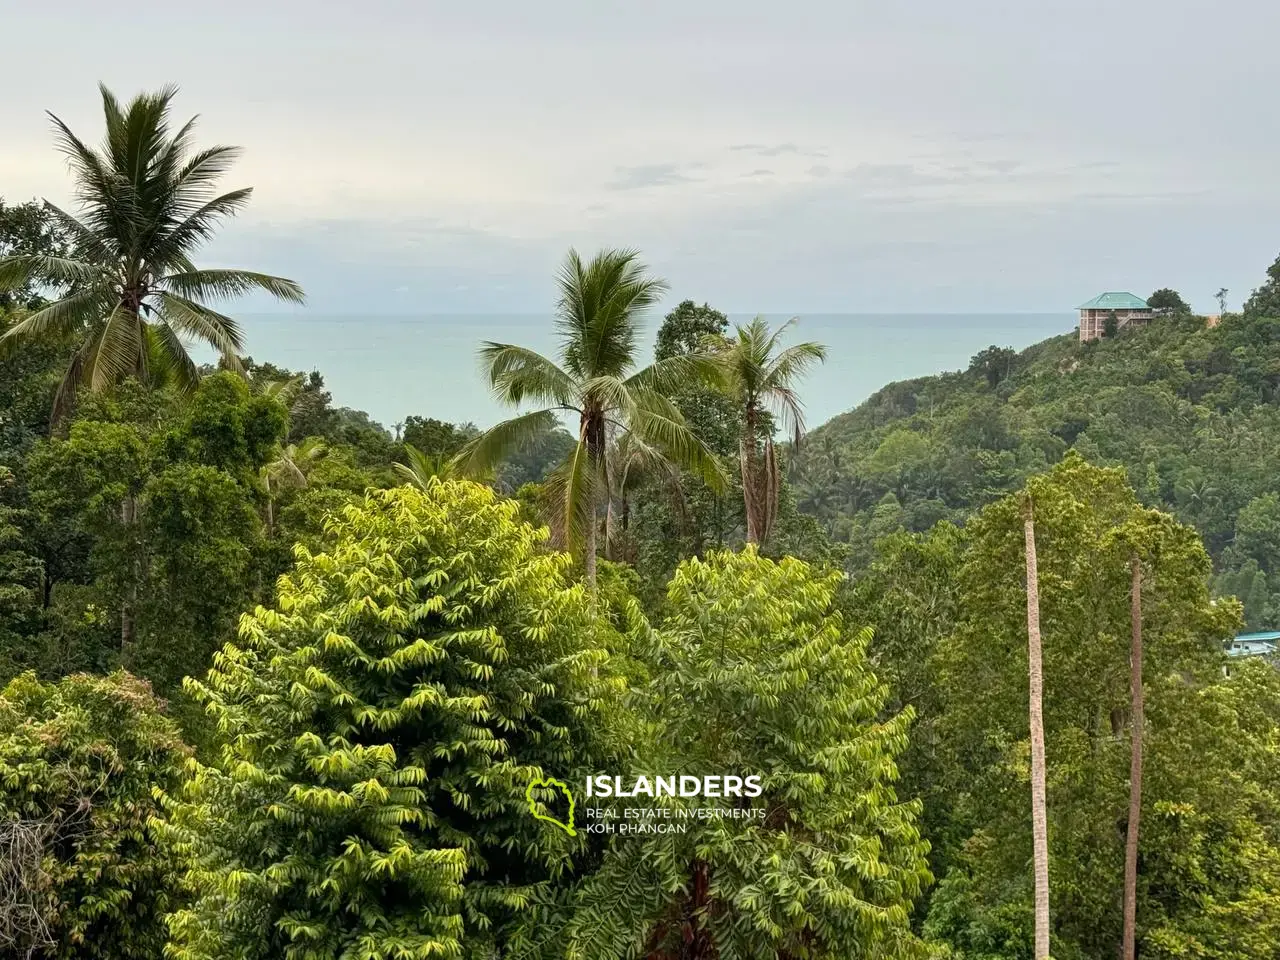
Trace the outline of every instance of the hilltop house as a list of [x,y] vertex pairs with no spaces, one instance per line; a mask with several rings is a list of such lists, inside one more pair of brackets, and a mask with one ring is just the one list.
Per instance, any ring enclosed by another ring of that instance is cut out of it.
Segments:
[[1079,307],[1079,338],[1081,343],[1102,338],[1108,318],[1114,315],[1117,322],[1117,329],[1133,326],[1145,325],[1153,318],[1153,311],[1144,300],[1128,292],[1107,292],[1098,295]]
[[1226,652],[1229,657],[1274,657],[1280,649],[1280,631],[1267,631],[1263,632],[1240,634],[1234,637],[1227,645]]

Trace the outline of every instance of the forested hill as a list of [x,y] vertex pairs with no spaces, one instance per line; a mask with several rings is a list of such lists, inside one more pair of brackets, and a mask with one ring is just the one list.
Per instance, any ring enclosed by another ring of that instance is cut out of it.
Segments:
[[[814,430],[796,457],[792,473],[800,509],[819,518],[835,539],[851,542],[854,567],[867,560],[876,537],[900,529],[923,531],[942,518],[962,521],[975,508],[1019,487],[1026,476],[1057,462],[1072,446],[1094,463],[1124,466],[1141,498],[1195,525],[1202,533],[1219,572],[1215,589],[1242,597],[1250,626],[1274,626],[1280,617],[1280,322],[1249,308],[1244,315],[1227,315],[1215,328],[1186,313],[1158,317],[1147,329],[1123,330],[1111,338],[1080,345],[1074,332],[1041,342],[1021,352],[992,346],[975,355],[968,370],[890,384],[853,410]],[[1265,302],[1256,294],[1251,307]]]

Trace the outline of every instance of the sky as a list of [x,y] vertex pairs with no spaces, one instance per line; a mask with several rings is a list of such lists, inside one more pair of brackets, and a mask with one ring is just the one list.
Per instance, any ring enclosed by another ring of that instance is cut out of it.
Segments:
[[568,247],[634,246],[671,286],[671,300],[693,298],[735,313],[1066,311],[1101,291],[1177,287],[1197,309],[1216,312],[1213,294],[1225,285],[1237,307],[1280,251],[1280,195],[1273,170],[1280,147],[1280,59],[1274,56],[1280,5],[1261,0],[912,0],[906,3],[854,0],[657,0],[625,5],[607,0],[362,1],[226,0],[212,7],[135,0],[126,6],[71,0],[54,4],[0,0],[8,81],[0,106],[0,192],[10,203],[34,196],[67,202],[70,182],[51,141],[47,109],[95,141],[101,126],[98,81],[124,95],[176,82],[178,114],[199,114],[204,141],[244,147],[227,187],[254,186],[253,204],[203,253],[207,265],[238,265],[292,277],[307,289],[310,310],[323,314],[536,313],[551,308],[553,276]]

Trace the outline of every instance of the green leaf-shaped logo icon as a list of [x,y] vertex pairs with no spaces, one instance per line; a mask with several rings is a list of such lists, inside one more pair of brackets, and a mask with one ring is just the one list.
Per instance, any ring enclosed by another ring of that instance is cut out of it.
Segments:
[[[567,785],[563,781],[548,777],[531,781],[526,789],[526,798],[531,813],[536,819],[548,822],[562,829],[571,837],[576,836],[574,821],[575,801]],[[568,801],[567,824],[547,814],[533,795],[535,789],[550,788],[558,789]]]

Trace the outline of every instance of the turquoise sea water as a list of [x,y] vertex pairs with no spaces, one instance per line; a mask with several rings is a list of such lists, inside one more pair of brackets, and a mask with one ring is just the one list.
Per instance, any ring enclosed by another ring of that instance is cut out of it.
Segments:
[[[555,345],[550,319],[546,314],[375,316],[298,313],[241,316],[249,353],[256,359],[299,370],[320,369],[336,404],[364,410],[386,426],[413,414],[487,426],[503,416],[502,408],[493,402],[479,374],[475,351],[482,340],[512,342],[550,353]],[[889,382],[967,367],[970,357],[990,344],[1020,348],[1074,328],[1075,316],[1066,314],[951,314],[910,315],[826,314],[801,315],[788,341],[818,340],[829,346],[829,361],[811,375],[802,388],[810,428],[849,409]],[[649,323],[645,341],[651,344],[658,320]]]

